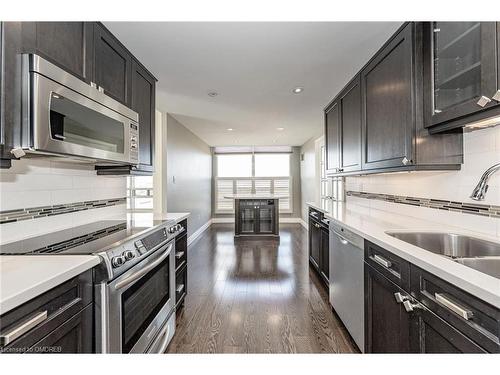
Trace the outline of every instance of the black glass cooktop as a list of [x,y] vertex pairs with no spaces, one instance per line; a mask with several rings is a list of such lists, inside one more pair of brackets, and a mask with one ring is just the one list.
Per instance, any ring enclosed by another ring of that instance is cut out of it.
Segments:
[[[60,254],[91,254],[96,253],[115,243],[123,240],[147,229],[151,227],[140,227],[131,225],[129,222],[125,221],[106,220],[80,226],[22,240],[6,244],[0,246],[0,255],[37,255]],[[163,223],[159,221],[154,223],[157,225]]]

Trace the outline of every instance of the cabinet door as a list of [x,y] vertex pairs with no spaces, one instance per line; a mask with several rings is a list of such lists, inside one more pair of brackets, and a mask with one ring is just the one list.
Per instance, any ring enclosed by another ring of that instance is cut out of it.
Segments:
[[374,58],[361,72],[362,106],[362,138],[363,142],[362,157],[362,169],[372,169],[397,167],[409,164],[414,158],[413,140],[415,131],[415,106],[413,49],[412,32],[413,24],[410,23],[393,38]]
[[105,93],[124,104],[129,105],[131,100],[131,90],[130,85],[132,69],[132,59],[128,51],[114,38],[115,37],[99,24],[95,24],[94,31],[94,77],[95,83],[103,88]]
[[338,102],[335,102],[326,109],[325,114],[325,135],[326,157],[326,168],[328,174],[337,173],[340,166],[340,155],[339,150],[340,138],[339,140],[340,132],[340,112]]
[[258,228],[257,232],[263,234],[267,233],[271,234],[274,233],[274,206],[268,205],[263,205],[257,208],[258,216]]
[[325,281],[328,282],[329,278],[329,231],[321,228],[320,233],[320,240],[321,244],[320,249],[320,272]]
[[152,170],[153,168],[155,129],[155,80],[141,65],[134,61],[133,65],[132,80],[132,95],[131,108],[139,114],[139,168],[142,170]]
[[29,352],[36,353],[44,352],[55,353],[92,353],[93,349],[93,339],[94,335],[93,328],[93,312],[92,305],[90,305],[78,313],[50,333],[40,341],[30,348]]
[[401,293],[404,297],[408,294],[387,279],[378,272],[365,263],[365,343],[365,351],[368,353],[405,353],[410,351],[410,324],[409,315],[404,308],[402,304],[397,302],[395,298],[395,293]]
[[[430,22],[425,25],[424,36],[424,55],[425,63],[424,68],[425,112],[426,128],[442,123],[459,118],[498,104],[495,100],[488,101],[493,97],[498,89],[497,81],[496,24],[492,22]],[[488,100],[479,101],[483,95]]]
[[340,172],[356,171],[361,170],[361,93],[359,77],[359,75],[340,95],[341,112],[340,131]]
[[256,221],[256,215],[257,209],[252,205],[245,206],[241,204],[240,209],[240,218],[239,216],[240,224],[240,234],[251,234],[255,233]]
[[70,73],[87,82],[92,81],[92,74],[93,58],[92,54],[93,32],[93,22],[27,22],[23,23],[24,45],[24,51],[38,54]]
[[421,305],[412,313],[412,326],[410,335],[411,339],[411,351],[414,353],[486,353],[486,351],[457,330]]
[[316,269],[319,269],[320,261],[320,256],[321,236],[319,224],[315,223],[312,219],[309,222],[309,252],[310,260],[313,264]]

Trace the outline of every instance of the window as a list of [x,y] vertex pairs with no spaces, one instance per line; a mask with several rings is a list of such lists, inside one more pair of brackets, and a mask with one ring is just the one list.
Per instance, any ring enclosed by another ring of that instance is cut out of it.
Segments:
[[153,209],[153,176],[131,176],[127,178],[127,209],[131,211],[149,211]]
[[218,177],[252,177],[252,154],[229,154],[227,155],[217,155],[217,165]]
[[290,174],[290,159],[289,154],[255,154],[255,177],[279,177],[284,176],[288,177]]
[[234,200],[225,198],[225,196],[233,194],[272,194],[284,197],[279,200],[281,212],[288,213],[292,213],[292,189],[290,171],[290,153],[247,153],[243,154],[215,154],[216,166],[215,189],[216,213],[229,213],[234,212]]

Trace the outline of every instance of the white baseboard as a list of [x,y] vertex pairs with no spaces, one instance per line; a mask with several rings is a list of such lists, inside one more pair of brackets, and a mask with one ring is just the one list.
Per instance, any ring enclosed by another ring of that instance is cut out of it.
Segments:
[[302,219],[300,219],[300,222],[303,227],[308,231],[309,229],[308,224]]
[[212,224],[221,223],[234,223],[234,217],[226,217],[222,218],[212,218]]
[[191,246],[189,245],[194,242],[203,232],[209,228],[213,221],[213,219],[211,219],[208,221],[197,230],[189,236],[188,237],[187,242],[187,246]]
[[[234,223],[234,217],[227,217],[223,218],[212,218],[212,224],[221,223]],[[282,223],[298,223],[304,225],[302,222],[303,220],[300,218],[291,218],[287,217],[283,218],[280,217],[279,222]]]
[[301,223],[302,218],[292,218],[288,217],[282,218],[280,217],[279,221],[281,222],[279,223]]

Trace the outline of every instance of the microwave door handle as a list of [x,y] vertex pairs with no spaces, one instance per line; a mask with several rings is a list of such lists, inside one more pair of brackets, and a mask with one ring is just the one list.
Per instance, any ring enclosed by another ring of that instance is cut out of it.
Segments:
[[119,282],[115,286],[115,290],[117,291],[126,287],[134,282],[146,274],[158,265],[165,259],[169,256],[173,248],[173,244],[170,244],[165,252],[157,259],[153,262],[146,266],[142,268],[138,271],[125,279]]

